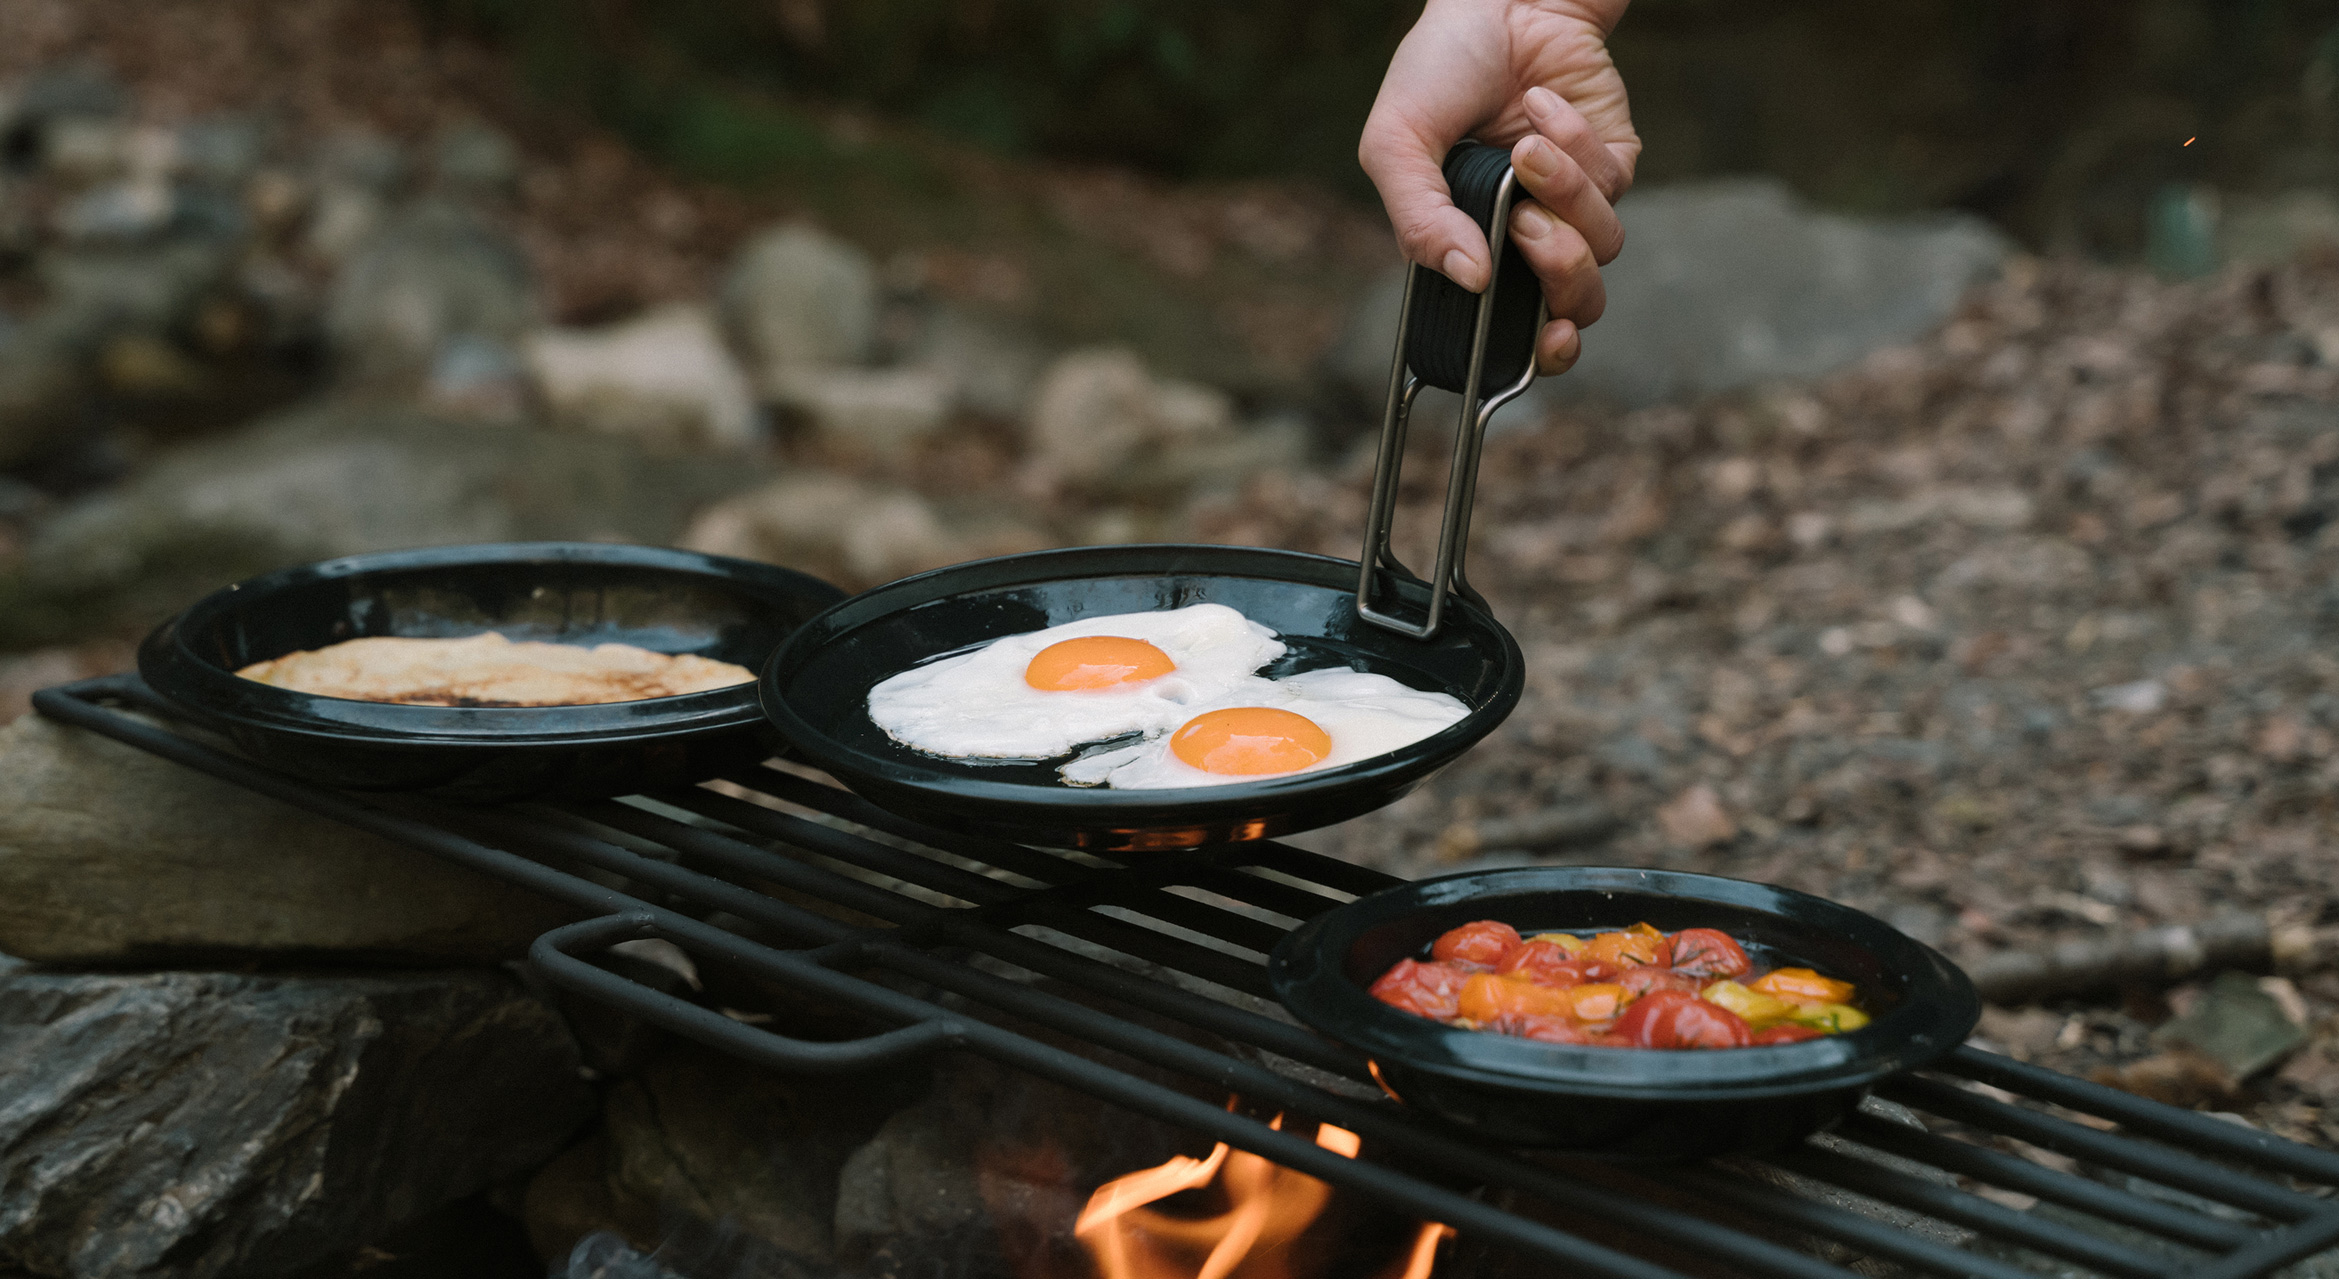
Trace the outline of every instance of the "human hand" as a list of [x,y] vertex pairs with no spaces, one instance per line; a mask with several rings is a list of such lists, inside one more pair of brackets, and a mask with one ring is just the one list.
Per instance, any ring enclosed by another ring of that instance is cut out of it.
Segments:
[[1507,248],[1524,253],[1542,284],[1551,317],[1536,340],[1536,365],[1541,374],[1562,372],[1580,356],[1580,330],[1600,317],[1606,299],[1599,272],[1622,248],[1623,231],[1611,203],[1630,186],[1641,145],[1631,123],[1625,88],[1605,45],[1629,0],[1428,0],[1423,15],[1400,44],[1363,131],[1359,159],[1381,195],[1407,260],[1431,267],[1474,293],[1486,287],[1491,273],[1491,248],[1475,221],[1454,205],[1440,166],[1450,147],[1467,136],[1510,148],[1519,182],[1534,199],[1514,206]]

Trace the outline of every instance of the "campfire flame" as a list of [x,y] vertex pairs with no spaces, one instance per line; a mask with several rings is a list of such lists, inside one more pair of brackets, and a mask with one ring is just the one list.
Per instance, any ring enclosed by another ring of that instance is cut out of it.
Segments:
[[[1111,1180],[1097,1189],[1076,1221],[1074,1234],[1089,1251],[1103,1279],[1298,1279],[1292,1246],[1329,1203],[1331,1188],[1322,1182],[1221,1142],[1203,1160],[1185,1156]],[[1393,1265],[1383,1279],[1429,1279],[1438,1244],[1454,1232],[1440,1223],[1423,1223],[1401,1267]],[[1210,1185],[1218,1180],[1230,1204],[1224,1212],[1204,1218],[1172,1216],[1149,1206],[1172,1195]],[[1356,1133],[1325,1123],[1314,1138],[1320,1147],[1354,1159],[1362,1143]],[[1270,1126],[1281,1129],[1280,1115]]]

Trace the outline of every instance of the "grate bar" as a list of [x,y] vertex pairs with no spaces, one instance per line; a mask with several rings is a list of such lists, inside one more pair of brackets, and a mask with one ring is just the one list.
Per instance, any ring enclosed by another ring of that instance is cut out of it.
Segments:
[[2117,1122],[2129,1129],[2325,1185],[2339,1186],[2339,1154],[2304,1146],[2246,1126],[2163,1105],[2101,1085],[1963,1045],[1940,1064],[1940,1070]]
[[1879,1085],[1878,1092],[1906,1105],[2012,1136],[2062,1154],[2126,1172],[2284,1222],[2296,1222],[2318,1214],[2324,1207],[2321,1201],[2248,1178],[2239,1177],[2213,1163],[2177,1151],[2119,1137],[2069,1121],[1982,1096],[1937,1079],[1903,1076]]
[[1799,1197],[1774,1187],[1719,1176],[1709,1171],[1692,1169],[1680,1174],[1681,1181],[1711,1198],[1728,1202],[1755,1214],[1948,1279],[2038,1279],[2035,1275],[2010,1264],[1931,1240],[1876,1219]]
[[2260,1234],[2238,1223],[2211,1217],[2048,1168],[2004,1152],[1907,1127],[1857,1113],[1837,1130],[1839,1134],[1871,1147],[2049,1201],[2194,1246],[2222,1252],[2255,1241]]
[[1879,1200],[2014,1241],[2018,1244],[2128,1279],[2151,1279],[2167,1269],[2163,1260],[2059,1222],[2038,1218],[1965,1192],[1842,1153],[1807,1146],[1771,1156],[1778,1166]]

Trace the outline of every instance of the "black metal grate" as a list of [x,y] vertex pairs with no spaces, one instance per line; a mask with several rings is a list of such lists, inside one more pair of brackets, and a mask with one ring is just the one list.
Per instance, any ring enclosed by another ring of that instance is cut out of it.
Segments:
[[[218,747],[110,708],[173,712],[132,676],[47,689],[34,700],[41,713],[595,912],[598,917],[545,934],[531,955],[551,979],[751,1061],[791,1070],[845,1070],[948,1046],[969,1049],[1457,1228],[1463,1235],[1611,1279],[1670,1279],[1708,1269],[1781,1279],[1853,1279],[1852,1255],[1884,1260],[1923,1274],[1981,1279],[2089,1272],[2125,1279],[2245,1279],[2339,1244],[2339,1156],[1965,1047],[1935,1071],[1888,1080],[1877,1093],[1923,1118],[1864,1111],[1830,1136],[1774,1156],[1665,1171],[1661,1186],[1638,1172],[1523,1155],[1456,1136],[1377,1096],[1362,1058],[1274,1015],[1261,961],[1284,931],[1309,916],[1397,881],[1370,870],[1271,842],[1121,860],[971,838],[906,822],[822,781],[765,765],[702,787],[593,803],[469,809],[331,792],[258,767]],[[790,1040],[627,981],[571,954],[649,935],[796,987],[893,1029],[842,1043]],[[1358,1158],[986,1020],[993,1012],[1110,1049],[1264,1108],[1353,1130],[1364,1142]],[[861,928],[781,899],[769,885],[883,921]],[[946,1006],[867,978],[880,969],[957,997]],[[1086,992],[1082,1001],[996,971],[1003,965]],[[1224,1051],[1155,1028],[1162,1019],[1216,1036]],[[582,867],[623,876],[632,892],[602,887]],[[734,932],[706,921],[721,914],[752,925]]]

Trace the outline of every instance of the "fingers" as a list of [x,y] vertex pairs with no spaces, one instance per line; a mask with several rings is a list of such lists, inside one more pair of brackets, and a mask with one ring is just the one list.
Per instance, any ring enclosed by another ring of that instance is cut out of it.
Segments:
[[1541,283],[1552,320],[1568,320],[1577,330],[1590,325],[1603,314],[1606,298],[1597,258],[1581,232],[1536,202],[1517,205],[1511,215],[1509,230],[1510,246],[1524,255]]
[[1442,148],[1433,151],[1417,133],[1376,110],[1366,127],[1359,153],[1360,162],[1380,193],[1406,259],[1441,272],[1470,293],[1485,289],[1491,270],[1490,249],[1475,220],[1455,206],[1441,168]]
[[1531,134],[1514,145],[1511,162],[1521,184],[1535,201],[1576,229],[1590,247],[1598,265],[1605,265],[1617,256],[1623,245],[1624,229],[1610,202],[1584,168],[1568,153],[1540,134]]
[[1564,318],[1548,321],[1538,336],[1535,352],[1536,367],[1539,376],[1550,376],[1566,372],[1581,356],[1581,336],[1576,324]]
[[1523,106],[1537,133],[1555,145],[1580,166],[1605,200],[1612,201],[1629,189],[1639,149],[1637,138],[1628,145],[1610,146],[1578,110],[1549,89],[1539,86],[1525,92]]

